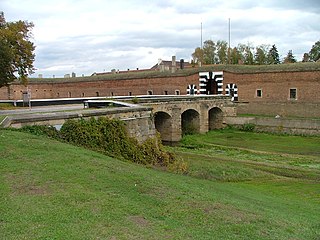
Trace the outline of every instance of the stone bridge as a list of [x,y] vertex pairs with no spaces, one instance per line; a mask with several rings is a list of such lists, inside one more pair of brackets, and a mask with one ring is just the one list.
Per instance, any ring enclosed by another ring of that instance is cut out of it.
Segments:
[[143,105],[146,105],[152,107],[152,111],[155,127],[158,132],[160,132],[162,140],[166,142],[175,142],[180,141],[183,134],[186,133],[204,133],[214,129],[223,128],[225,121],[224,122],[225,117],[236,116],[236,110],[234,105],[228,96],[211,96],[195,95],[193,96],[178,96],[144,99],[139,102]]
[[[222,128],[225,123],[226,117],[236,116],[236,110],[234,105],[228,96],[198,95],[190,96],[153,96],[137,97],[138,104],[124,103],[127,101],[133,102],[133,98],[125,97],[119,97],[107,100],[93,100],[85,101],[85,108],[90,108],[74,111],[56,111],[51,113],[47,110],[43,113],[8,115],[0,124],[3,127],[21,127],[25,125],[50,125],[57,126],[61,125],[68,119],[90,118],[91,117],[106,116],[126,121],[127,128],[130,135],[137,138],[139,141],[143,141],[149,137],[154,136],[156,131],[160,132],[163,142],[179,142],[184,133],[204,133],[212,129]],[[77,99],[77,101],[84,101],[84,99]],[[109,108],[110,104],[114,106]],[[98,108],[91,108],[92,107],[100,107]]]

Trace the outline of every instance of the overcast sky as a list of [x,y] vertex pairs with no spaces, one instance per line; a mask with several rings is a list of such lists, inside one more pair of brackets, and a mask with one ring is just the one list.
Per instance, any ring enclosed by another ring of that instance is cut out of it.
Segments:
[[228,19],[231,18],[231,47],[236,46],[240,43],[251,43],[254,47],[263,44],[276,45],[282,58],[291,49],[299,62],[304,52],[309,52],[313,44],[320,39],[320,0],[314,0],[219,0],[52,0],[0,0],[0,11],[4,12],[7,21],[27,20],[34,23],[33,36],[32,41],[36,44],[35,77],[42,73],[44,77],[61,77],[65,74],[75,72],[78,76],[117,69],[121,70],[150,68],[157,63],[159,58],[169,61],[174,54],[178,60],[182,58],[189,62],[195,48],[201,45],[201,21],[203,26],[202,35],[203,41],[209,39],[214,41],[223,40],[228,41]]

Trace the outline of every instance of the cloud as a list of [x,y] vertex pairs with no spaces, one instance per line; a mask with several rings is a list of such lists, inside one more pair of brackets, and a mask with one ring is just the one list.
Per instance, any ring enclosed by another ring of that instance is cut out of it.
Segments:
[[281,55],[285,55],[290,50],[297,55],[299,60],[304,52],[308,52],[314,43],[319,40],[320,32],[320,2],[316,0],[284,0],[280,1],[274,0],[265,1],[243,0],[232,1],[214,0],[152,0],[148,1],[142,0],[129,1],[121,0],[114,1],[94,0],[59,0],[53,1],[31,0],[1,0],[1,6],[5,14],[7,21],[24,20],[32,21],[35,25],[33,32],[36,49],[36,56],[35,67],[39,69],[35,75],[41,73],[45,76],[62,76],[67,73],[76,72],[78,76],[82,74],[89,75],[94,72],[109,71],[114,68],[122,70],[140,68],[149,68],[157,62],[158,58],[171,59],[172,55],[189,60],[194,49],[200,45],[201,34],[200,27],[202,21],[202,33],[203,41],[209,39],[214,41],[223,40],[228,40],[228,19],[231,18],[231,45],[235,46],[239,43],[251,43],[255,46],[262,44],[276,44]]

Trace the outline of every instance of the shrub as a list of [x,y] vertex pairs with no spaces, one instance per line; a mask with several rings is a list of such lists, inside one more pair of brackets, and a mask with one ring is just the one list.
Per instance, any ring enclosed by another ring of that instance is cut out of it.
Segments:
[[165,151],[164,147],[161,142],[160,136],[159,132],[155,137],[147,139],[143,144],[141,144],[140,148],[146,160],[149,164],[163,166],[168,166],[173,162],[175,161],[175,157],[172,153]]
[[250,123],[242,125],[241,130],[244,131],[249,132],[253,132],[255,129],[255,124]]
[[55,130],[57,129],[52,126],[42,125],[35,125],[31,126],[24,126],[19,130],[21,131],[30,133],[36,135],[45,135],[52,138],[59,139],[60,137],[59,131]]
[[135,97],[134,98],[133,97],[131,101],[133,102],[131,103],[138,104],[139,102],[139,98]]
[[42,126],[38,125],[30,126],[25,126],[19,130],[37,135],[44,135],[90,149],[101,152],[107,155],[118,158],[141,164],[164,167],[170,171],[181,173],[185,173],[187,170],[187,164],[182,159],[178,159],[174,154],[165,150],[160,138],[160,134],[157,134],[155,137],[147,139],[144,143],[139,144],[137,140],[128,134],[123,121],[112,119],[105,117],[100,117],[97,119],[91,118],[87,120],[83,119],[77,120],[67,120],[58,132],[53,126]]
[[230,130],[231,131],[235,131],[233,130],[237,129],[237,127],[233,125],[228,124],[226,127],[227,128],[222,129],[222,131]]
[[183,159],[179,158],[175,158],[175,162],[174,160],[173,162],[169,164],[168,169],[169,171],[181,174],[186,174],[188,171],[188,166],[187,164]]
[[170,168],[175,172],[177,168],[181,172],[188,167],[182,161],[176,162],[176,158],[173,154],[166,151],[165,150],[161,142],[159,133],[156,137],[147,139],[144,143],[140,144],[138,142],[135,138],[130,137],[127,132],[124,122],[117,120],[104,117],[97,118],[99,119],[92,118],[88,120],[83,119],[79,120],[67,120],[61,129],[61,137],[66,141],[81,146],[102,152],[108,155],[138,163],[148,165],[152,165],[164,167],[168,167],[172,165]]
[[131,153],[132,147],[129,145],[134,145],[138,143],[133,139],[129,137],[124,127],[124,123],[119,120],[113,120],[103,117],[96,119],[92,117],[88,120],[83,119],[77,120],[68,120],[61,128],[61,135],[64,140],[72,143],[92,149],[98,150],[109,154],[109,155],[125,157],[126,158],[129,156],[134,156],[135,154]]

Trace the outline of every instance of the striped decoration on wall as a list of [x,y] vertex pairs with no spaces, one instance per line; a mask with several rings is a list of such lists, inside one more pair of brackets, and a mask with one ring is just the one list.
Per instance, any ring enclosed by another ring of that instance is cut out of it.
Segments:
[[197,91],[197,86],[193,84],[189,84],[191,85],[188,85],[187,90],[187,95],[192,95],[197,94],[198,90]]
[[236,84],[230,83],[232,84],[227,84],[226,89],[226,94],[227,96],[231,96],[231,100],[234,101],[238,101],[238,89]]
[[223,91],[223,73],[222,71],[220,72],[199,72],[199,78],[200,94],[209,95],[222,95]]

